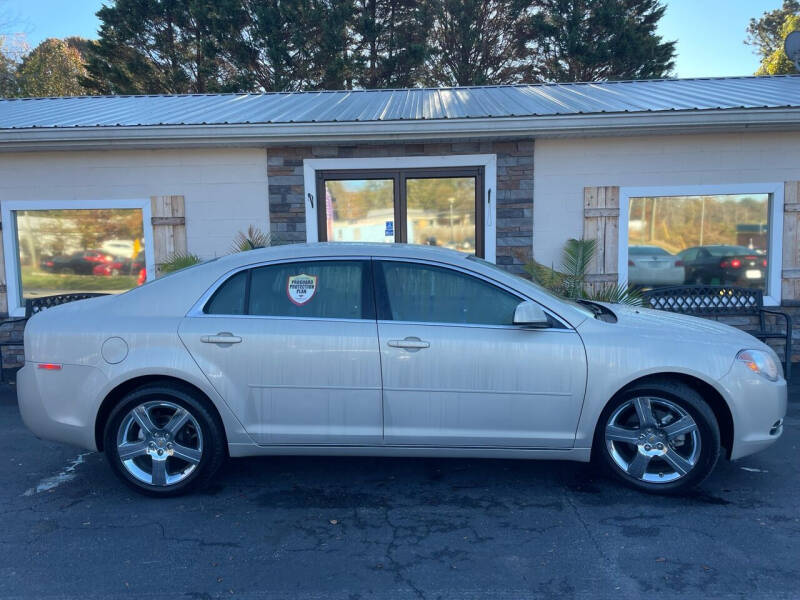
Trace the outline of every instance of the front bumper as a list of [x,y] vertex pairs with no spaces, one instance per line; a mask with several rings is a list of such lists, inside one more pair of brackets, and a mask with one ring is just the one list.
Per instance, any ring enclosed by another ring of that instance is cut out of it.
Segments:
[[60,370],[49,370],[39,369],[36,363],[27,363],[17,374],[17,394],[19,407],[23,422],[38,438],[65,443],[91,450],[97,450],[94,430],[96,417],[99,406],[96,391],[101,388],[106,376],[96,367],[73,365],[63,365]]
[[730,459],[735,460],[758,452],[775,443],[783,432],[782,422],[787,412],[787,386],[783,377],[773,383],[762,376],[752,372],[741,361],[736,361],[730,371],[720,380],[732,399],[730,403],[734,424],[734,437]]

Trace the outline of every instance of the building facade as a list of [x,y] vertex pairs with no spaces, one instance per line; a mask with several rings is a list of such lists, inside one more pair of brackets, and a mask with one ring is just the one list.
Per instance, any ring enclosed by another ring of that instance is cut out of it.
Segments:
[[[163,264],[178,254],[191,253],[205,259],[229,252],[236,236],[252,227],[271,235],[273,243],[356,240],[435,244],[474,253],[521,275],[530,261],[558,267],[562,248],[569,237],[598,240],[589,280],[598,285],[628,282],[642,284],[729,283],[762,289],[766,303],[793,310],[800,299],[800,77],[625,82],[563,85],[278,94],[0,100],[0,210],[2,218],[0,313],[23,316],[26,298],[70,291],[118,292],[158,275]],[[9,324],[0,337],[18,335]],[[9,362],[20,354],[6,347]]]

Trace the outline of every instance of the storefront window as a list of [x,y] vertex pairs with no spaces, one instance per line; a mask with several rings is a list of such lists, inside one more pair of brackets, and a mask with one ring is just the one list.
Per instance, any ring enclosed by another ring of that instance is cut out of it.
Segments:
[[406,180],[407,198],[407,235],[409,243],[436,245],[474,254],[476,238],[476,180],[471,177],[451,177],[449,178],[410,178]]
[[141,209],[67,209],[63,210],[14,210],[17,237],[16,244],[19,269],[20,299],[58,294],[80,292],[118,293],[141,284],[146,279],[144,251],[143,216]]
[[427,169],[317,171],[317,196],[322,200],[317,209],[318,236],[321,241],[337,241],[396,242],[440,246],[483,257],[483,185],[484,171],[482,167]]
[[628,216],[628,282],[646,288],[674,285],[725,285],[759,288],[765,291],[768,277],[769,217],[770,194],[725,194],[723,195],[639,197],[629,197]]
[[394,185],[392,179],[354,179],[352,180],[330,180],[325,182],[325,216],[326,240],[333,241],[394,242]]

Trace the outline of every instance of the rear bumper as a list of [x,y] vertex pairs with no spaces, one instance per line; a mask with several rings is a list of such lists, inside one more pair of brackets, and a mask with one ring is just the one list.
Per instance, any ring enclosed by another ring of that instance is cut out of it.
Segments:
[[54,371],[39,369],[36,364],[28,363],[17,373],[17,395],[20,412],[25,425],[39,438],[69,444],[91,450],[97,450],[94,429],[98,405],[95,391],[102,388],[105,377],[100,370],[90,366],[64,365],[61,370]]
[[784,378],[772,383],[758,374],[750,372],[743,363],[737,361],[731,370],[721,381],[730,394],[732,401],[732,410],[734,422],[734,441],[730,459],[734,460],[750,455],[765,449],[777,441],[783,432],[782,422],[787,412],[787,386]]

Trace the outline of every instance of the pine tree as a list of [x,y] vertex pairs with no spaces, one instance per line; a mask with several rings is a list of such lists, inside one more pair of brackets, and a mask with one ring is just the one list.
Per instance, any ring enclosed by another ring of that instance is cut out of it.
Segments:
[[429,0],[434,24],[430,36],[430,48],[427,63],[428,74],[427,83],[433,85],[476,85],[514,83],[520,79],[522,73],[518,58],[518,47],[513,35],[525,13],[523,9],[528,3],[517,0]]
[[356,34],[357,38],[356,58],[358,73],[357,82],[359,86],[367,88],[412,87],[424,78],[425,61],[428,51],[428,34],[431,24],[429,4],[418,0],[359,0],[357,4]]
[[535,0],[517,32],[517,36],[527,53],[524,72],[529,80],[551,82],[662,78],[669,76],[674,64],[675,42],[664,42],[656,33],[658,23],[666,10],[659,0]]
[[113,5],[103,6],[97,14],[101,21],[99,40],[91,44],[87,65],[89,76],[84,82],[88,87],[103,93],[197,93],[235,90],[241,86],[240,74],[233,68],[220,40],[226,33],[236,29],[244,16],[238,0],[117,0]]

